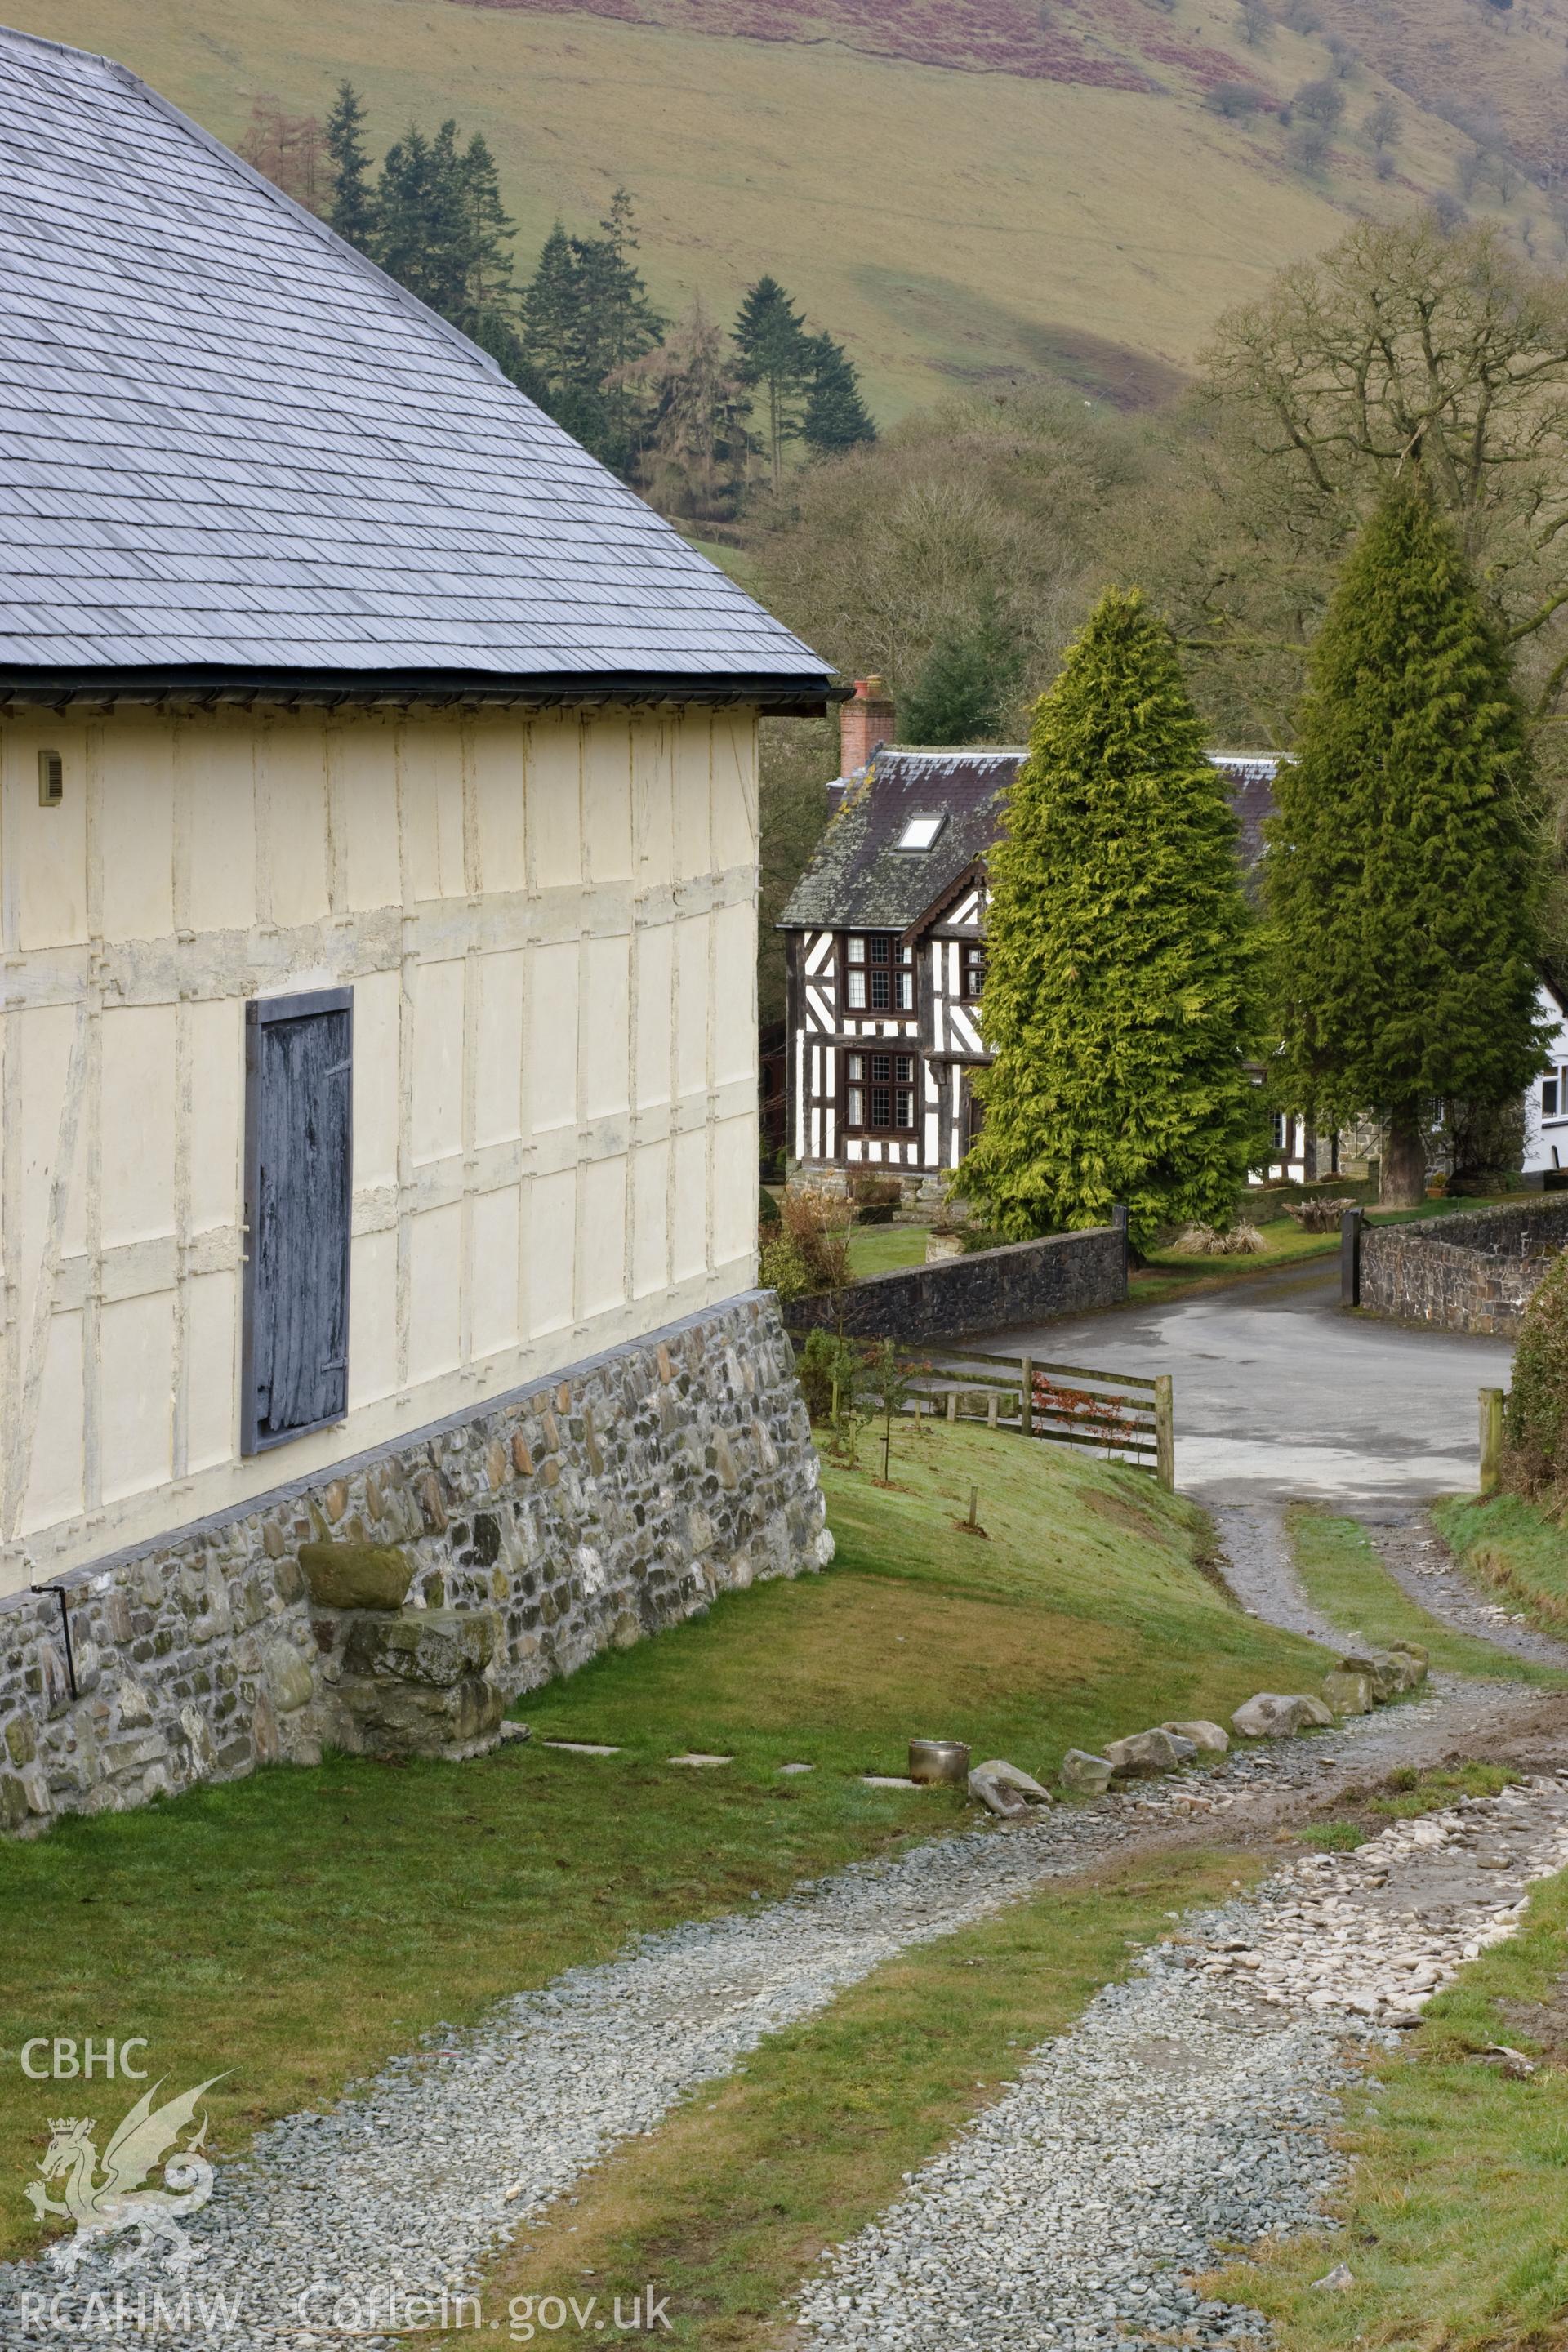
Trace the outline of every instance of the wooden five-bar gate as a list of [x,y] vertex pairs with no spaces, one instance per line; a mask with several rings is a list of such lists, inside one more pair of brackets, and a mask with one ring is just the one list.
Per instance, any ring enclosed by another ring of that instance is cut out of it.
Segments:
[[949,1420],[973,1419],[1032,1438],[1111,1454],[1152,1471],[1168,1490],[1174,1487],[1173,1404],[1171,1376],[1146,1378],[973,1349],[941,1349],[925,1358],[901,1360],[907,1381],[906,1412],[945,1415]]

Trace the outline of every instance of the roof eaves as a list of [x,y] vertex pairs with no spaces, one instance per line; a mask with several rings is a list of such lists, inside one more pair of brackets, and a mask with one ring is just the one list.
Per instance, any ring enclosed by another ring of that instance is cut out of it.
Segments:
[[910,924],[901,935],[901,945],[910,943],[922,931],[967,887],[985,874],[985,854],[976,854],[962,870],[950,877],[927,907]]
[[188,708],[230,708],[253,703],[328,707],[403,704],[473,707],[684,704],[755,707],[765,715],[820,716],[826,710],[831,688],[826,677],[773,672],[572,672],[504,674],[455,670],[363,671],[231,669],[196,664],[156,668],[27,670],[0,666],[0,709],[178,703]]

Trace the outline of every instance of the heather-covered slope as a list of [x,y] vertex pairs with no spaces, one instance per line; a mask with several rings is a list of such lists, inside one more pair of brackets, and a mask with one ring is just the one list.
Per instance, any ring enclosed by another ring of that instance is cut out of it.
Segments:
[[[1562,68],[1568,0],[1528,0],[1504,22],[1485,0],[1278,0],[1253,45],[1231,0],[587,0],[578,7],[419,0],[248,0],[245,10],[216,10],[209,0],[13,0],[14,20],[26,29],[118,55],[223,138],[238,140],[258,97],[321,113],[344,73],[363,91],[381,143],[413,118],[482,130],[497,153],[526,269],[554,217],[589,226],[619,180],[636,191],[649,284],[670,312],[698,289],[723,315],[748,281],[770,268],[851,349],[882,421],[962,383],[1042,371],[1129,406],[1159,397],[1192,362],[1215,310],[1258,288],[1280,263],[1331,242],[1352,210],[1398,211],[1454,183],[1469,141],[1430,110],[1499,85],[1538,144],[1568,105]],[[1368,61],[1344,60],[1343,110],[1314,163],[1300,156],[1302,117],[1282,123],[1279,109],[1306,84],[1331,77],[1338,10]],[[1394,94],[1400,128],[1380,180],[1365,120],[1388,84],[1391,65],[1418,95]],[[1543,196],[1525,186],[1505,206],[1544,257],[1557,250]],[[1214,110],[1215,92],[1231,80],[1257,88],[1255,110],[1230,120]],[[1500,194],[1488,185],[1471,202],[1495,213]]]

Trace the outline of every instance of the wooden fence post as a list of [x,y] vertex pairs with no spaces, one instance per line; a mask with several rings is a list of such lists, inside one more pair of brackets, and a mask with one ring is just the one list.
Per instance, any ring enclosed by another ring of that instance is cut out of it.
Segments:
[[1025,1357],[1020,1360],[1020,1431],[1026,1436],[1033,1434],[1033,1385],[1034,1367],[1032,1358]]
[[1501,1388],[1489,1387],[1479,1391],[1479,1491],[1483,1496],[1497,1493],[1500,1483],[1505,1392]]
[[1168,1491],[1174,1491],[1174,1448],[1173,1379],[1170,1375],[1158,1375],[1154,1381],[1154,1413],[1157,1453],[1156,1472],[1159,1483]]
[[1358,1205],[1343,1212],[1342,1217],[1342,1258],[1341,1263],[1342,1308],[1359,1308],[1361,1294],[1361,1250],[1364,1212]]

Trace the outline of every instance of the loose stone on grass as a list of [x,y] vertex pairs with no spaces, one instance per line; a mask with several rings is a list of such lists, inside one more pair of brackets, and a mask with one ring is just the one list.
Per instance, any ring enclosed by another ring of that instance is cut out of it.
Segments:
[[1195,1743],[1164,1729],[1151,1729],[1107,1743],[1104,1752],[1115,1779],[1151,1777],[1175,1769],[1181,1763],[1192,1761],[1198,1752]]
[[1113,1776],[1113,1767],[1110,1759],[1070,1748],[1063,1756],[1058,1771],[1058,1777],[1063,1789],[1074,1794],[1096,1796],[1104,1794],[1110,1788]]
[[974,1768],[968,1775],[969,1796],[984,1805],[993,1813],[1008,1820],[1021,1818],[1030,1807],[1050,1803],[1049,1792],[1035,1779],[1003,1759],[992,1759]]
[[1333,1722],[1332,1713],[1323,1702],[1309,1696],[1258,1693],[1237,1709],[1230,1719],[1233,1730],[1240,1737],[1250,1739],[1291,1738],[1309,1726],[1326,1726]]

